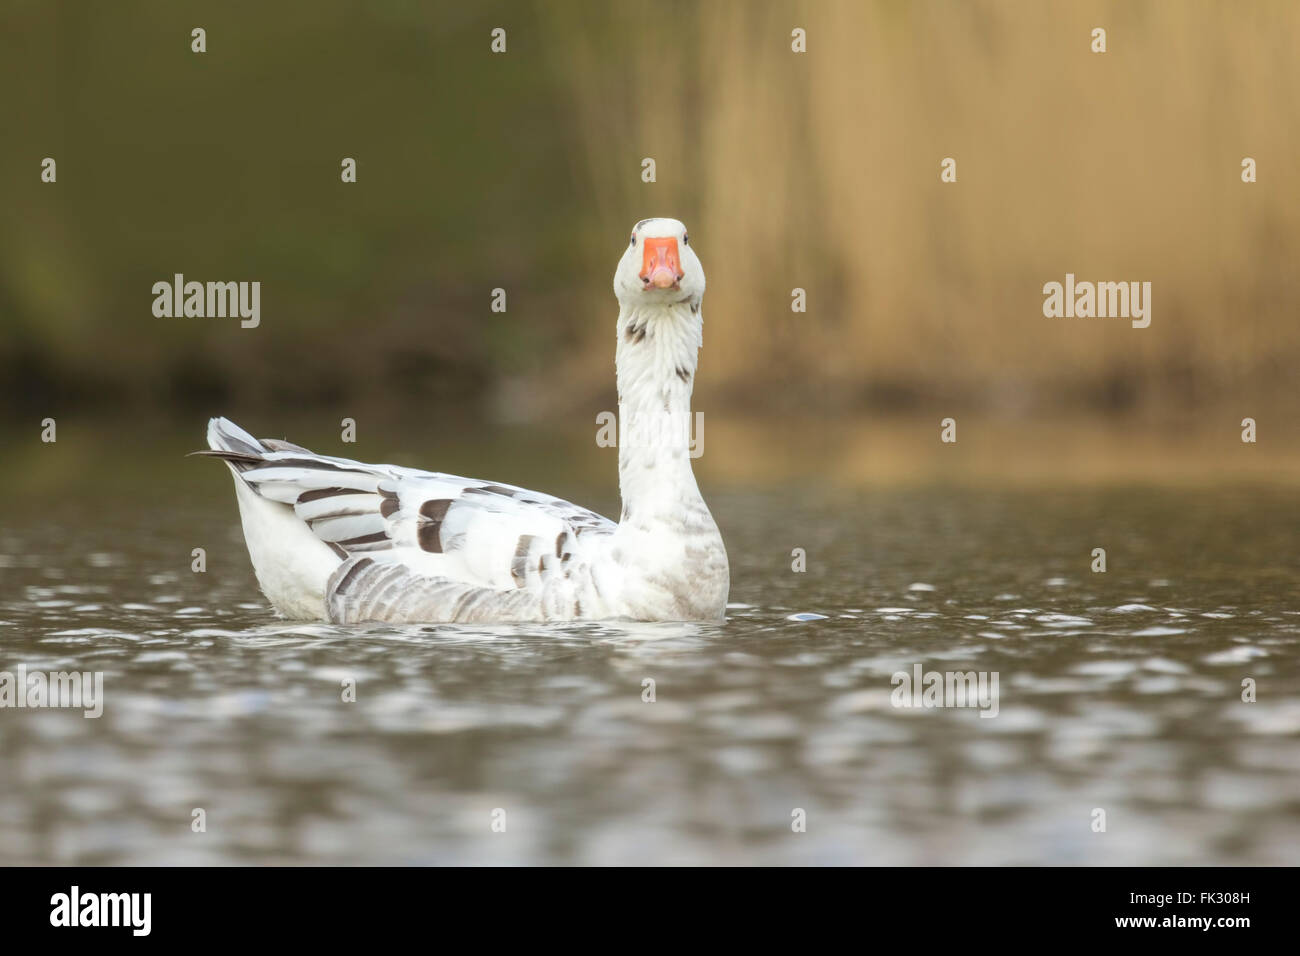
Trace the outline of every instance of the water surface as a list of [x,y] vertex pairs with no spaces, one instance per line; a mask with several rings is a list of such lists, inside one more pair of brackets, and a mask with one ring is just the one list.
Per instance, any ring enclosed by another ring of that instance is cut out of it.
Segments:
[[[103,671],[106,704],[99,720],[66,710],[0,710],[0,863],[415,863],[1294,864],[1300,844],[1300,564],[1294,554],[1300,520],[1291,488],[1251,484],[1015,488],[935,483],[863,486],[703,481],[732,558],[732,604],[725,624],[586,624],[519,627],[345,627],[277,621],[261,597],[247,563],[228,480],[210,462],[189,461],[160,481],[85,482],[85,493],[24,491],[0,522],[0,669]],[[982,719],[977,709],[906,710],[891,705],[892,674],[923,670],[998,672],[999,714]],[[617,513],[604,472],[582,487],[567,480],[551,489]],[[1107,549],[1107,573],[1090,571],[1095,547]],[[207,572],[191,571],[192,548],[206,548]],[[1243,678],[1257,682],[1257,703],[1241,701]],[[206,811],[206,832],[191,831],[193,809]],[[792,571],[793,549],[806,550],[807,571]],[[794,810],[806,812],[807,832],[792,832]],[[1106,832],[1093,832],[1094,809],[1106,810]],[[506,832],[491,830],[496,809],[505,810]],[[341,700],[346,680],[356,681],[356,702]],[[643,701],[644,681],[654,680],[655,702]]]

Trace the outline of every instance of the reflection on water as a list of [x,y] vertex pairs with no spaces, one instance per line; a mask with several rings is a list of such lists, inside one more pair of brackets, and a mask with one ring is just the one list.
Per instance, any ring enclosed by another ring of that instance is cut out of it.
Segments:
[[[225,477],[185,491],[74,499],[8,516],[0,526],[0,669],[104,671],[105,713],[97,721],[69,711],[0,710],[0,863],[178,863],[1294,863],[1300,843],[1300,573],[1294,547],[1300,522],[1291,489],[989,491],[955,488],[820,493],[806,488],[723,491],[709,495],[733,559],[733,603],[725,625],[595,624],[486,628],[301,625],[274,620],[255,590]],[[920,664],[925,670],[998,672],[999,714],[986,720],[974,709],[905,710],[891,706],[891,676]],[[191,548],[207,548],[207,573],[191,572]],[[1096,547],[1107,549],[1108,572],[1088,570]],[[1242,679],[1257,681],[1257,703],[1241,702]],[[791,832],[793,809],[807,811],[807,833]],[[792,549],[806,549],[807,572],[792,572]],[[506,833],[491,832],[493,809],[506,810]],[[1092,832],[1093,808],[1106,810],[1106,833]],[[206,833],[191,832],[193,809],[206,811]],[[356,703],[341,700],[346,680],[356,681]],[[655,702],[643,702],[645,680],[654,680]]]

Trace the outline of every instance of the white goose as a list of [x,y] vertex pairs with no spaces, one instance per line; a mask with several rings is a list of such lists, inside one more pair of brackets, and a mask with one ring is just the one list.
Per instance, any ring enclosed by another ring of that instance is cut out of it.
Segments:
[[226,418],[209,421],[207,454],[223,458],[232,468],[245,538],[260,587],[275,608],[286,617],[336,622],[520,622],[611,619],[656,620],[715,620],[723,617],[729,588],[728,561],[720,533],[700,493],[691,468],[686,424],[702,334],[701,302],[706,280],[681,221],[649,218],[636,224],[613,279],[619,304],[616,356],[620,424],[619,469],[622,515],[619,524],[568,502],[521,488],[389,465],[373,465],[316,454],[285,441],[256,439]]

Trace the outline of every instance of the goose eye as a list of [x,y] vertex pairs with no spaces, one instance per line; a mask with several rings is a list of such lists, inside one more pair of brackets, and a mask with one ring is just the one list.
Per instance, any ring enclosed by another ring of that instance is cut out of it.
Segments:
[[685,244],[689,244],[689,235],[684,233],[683,238],[683,243]]
[[636,238],[635,234],[632,234],[631,238],[630,239],[630,246],[634,246]]

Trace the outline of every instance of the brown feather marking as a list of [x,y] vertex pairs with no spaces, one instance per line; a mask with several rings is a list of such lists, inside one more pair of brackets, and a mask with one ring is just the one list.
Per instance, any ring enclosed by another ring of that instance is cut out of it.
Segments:
[[367,490],[360,489],[337,487],[324,488],[305,491],[297,497],[297,503],[301,504],[319,500],[330,497],[341,495],[370,494]]
[[380,513],[382,517],[386,519],[391,517],[394,513],[398,511],[400,506],[398,501],[394,496],[393,498],[385,497],[380,506]]
[[513,489],[508,487],[494,484],[491,484],[480,487],[470,487],[465,489],[463,494],[495,495],[499,496],[512,497],[517,493],[517,489]]
[[511,575],[519,589],[525,586],[527,573],[526,568],[527,555],[531,549],[532,542],[536,536],[528,534],[524,534],[519,538],[511,565]]
[[309,455],[313,454],[310,450],[285,440],[268,438],[266,439],[260,439],[261,443],[267,450],[272,452],[281,451],[297,452],[304,453]]
[[356,547],[362,545],[376,543],[388,540],[387,532],[382,531],[370,534],[339,541],[338,544],[346,548]]
[[417,534],[419,546],[425,551],[431,553],[443,553],[440,535],[440,524],[426,524],[419,528]]
[[424,520],[418,531],[418,540],[421,548],[427,552],[434,553],[443,553],[443,548],[440,532],[442,523],[450,507],[454,503],[452,499],[431,499],[426,501],[420,506],[419,514]]
[[454,501],[453,499],[431,499],[426,501],[421,505],[419,513],[422,517],[436,523],[441,523]]
[[259,456],[240,452],[210,449],[205,449],[189,453],[189,456],[197,456],[214,457],[222,459],[233,464],[254,465],[262,463],[265,459]]
[[[262,458],[260,467],[267,468],[300,468],[340,472],[361,475],[365,475],[365,471],[355,468],[342,466],[316,459],[268,459]],[[368,478],[374,475],[367,475]]]

